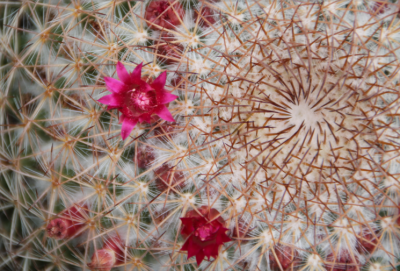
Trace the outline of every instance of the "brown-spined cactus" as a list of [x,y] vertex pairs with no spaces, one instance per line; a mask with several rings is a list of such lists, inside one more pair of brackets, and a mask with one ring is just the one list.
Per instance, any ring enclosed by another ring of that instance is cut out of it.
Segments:
[[[399,3],[395,1],[334,0],[330,1],[225,0],[167,1],[34,0],[0,3],[0,132],[0,270],[331,270],[399,270],[400,247],[399,122]],[[127,127],[127,118],[137,122]]]

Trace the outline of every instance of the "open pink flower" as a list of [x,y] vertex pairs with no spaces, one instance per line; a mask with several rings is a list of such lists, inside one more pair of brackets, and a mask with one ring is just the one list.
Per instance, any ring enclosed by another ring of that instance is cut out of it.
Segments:
[[227,229],[225,226],[225,222],[216,209],[210,208],[208,206],[204,206],[196,210],[189,211],[185,217],[181,219],[183,225],[181,232],[183,237],[189,236],[180,251],[188,251],[188,258],[195,256],[198,266],[203,261],[205,257],[212,257],[216,258],[218,255],[219,249],[222,244],[232,240],[226,235]]
[[117,67],[117,73],[120,80],[108,77],[103,77],[108,89],[112,94],[104,96],[97,101],[109,106],[110,109],[118,109],[122,114],[121,119],[122,123],[121,136],[124,140],[128,136],[138,122],[146,122],[150,123],[152,114],[156,114],[163,119],[171,122],[175,121],[168,109],[166,105],[177,98],[177,96],[169,93],[164,88],[166,81],[166,72],[163,73],[151,83],[148,83],[141,78],[142,64],[139,64],[132,73],[128,73],[122,63],[118,62]]

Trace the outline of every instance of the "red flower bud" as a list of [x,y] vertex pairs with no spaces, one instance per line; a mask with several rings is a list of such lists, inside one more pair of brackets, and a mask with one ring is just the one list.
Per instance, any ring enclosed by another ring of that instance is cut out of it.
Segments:
[[95,251],[92,257],[91,262],[87,265],[91,270],[106,271],[110,271],[115,265],[123,263],[124,259],[124,253],[123,244],[120,238],[118,236],[107,239],[102,249]]
[[[163,32],[160,37],[160,40],[157,40],[155,43],[159,60],[164,62],[165,64],[169,65],[178,62],[181,57],[180,53],[178,53],[183,51],[183,46],[179,44],[173,42],[175,38],[173,34],[167,32]],[[165,56],[167,57],[162,57]]]
[[154,130],[155,135],[159,135],[157,136],[163,135],[167,135],[172,136],[172,135],[177,133],[180,132],[180,131],[176,129],[175,124],[176,126],[176,123],[166,124],[165,123],[161,125]]
[[139,147],[136,155],[134,159],[134,160],[140,168],[145,168],[154,161],[155,157],[154,154],[153,149],[147,146],[143,146]]
[[199,12],[201,15],[199,21],[200,23],[207,27],[209,27],[217,22],[214,15],[216,14],[215,10],[207,6],[203,6],[201,9],[201,12],[199,11],[195,13],[195,21],[197,21],[197,17],[199,16]]
[[359,238],[360,246],[358,247],[360,251],[360,252],[367,251],[368,253],[372,253],[375,249],[377,245],[377,241],[376,234],[372,233],[367,229],[363,231],[362,234],[361,238]]
[[389,7],[387,3],[381,2],[375,2],[373,6],[372,7],[373,11],[379,13],[379,14],[383,14],[388,7]]
[[109,238],[107,239],[105,243],[103,248],[106,249],[108,249],[114,251],[116,258],[116,264],[119,264],[124,262],[124,254],[125,256],[124,248],[125,246],[123,242],[118,236],[113,236],[115,237]]
[[106,271],[110,271],[113,266],[114,266],[116,262],[116,258],[115,253],[113,250],[107,249],[101,249],[96,251],[95,252],[92,257],[91,261],[92,262],[88,264],[88,267],[92,270]]
[[241,239],[246,237],[251,229],[250,230],[249,225],[246,225],[242,219],[239,219],[239,220],[235,226],[232,232],[231,236],[234,238],[236,238]]
[[163,209],[159,211],[155,211],[154,214],[154,221],[158,226],[161,223],[169,216],[170,212],[168,210],[164,209]]
[[279,263],[283,270],[289,269],[288,268],[292,265],[292,262],[294,267],[297,263],[296,259],[297,255],[297,251],[292,248],[293,247],[285,246],[280,246],[275,249],[274,248],[275,256],[271,251],[269,255],[271,269],[275,270],[280,270]]
[[218,255],[220,246],[225,243],[231,241],[231,240],[226,234],[225,222],[216,209],[210,208],[208,206],[204,206],[196,210],[189,211],[184,218],[181,218],[182,226],[181,233],[183,237],[189,236],[180,251],[188,251],[188,258],[195,256],[199,266],[205,257],[212,257],[216,258]]
[[158,189],[162,192],[166,190],[171,187],[175,187],[176,184],[183,183],[184,174],[180,171],[177,171],[173,168],[171,168],[167,165],[163,165],[163,166],[159,168],[155,171],[156,177],[155,183]]
[[149,28],[155,30],[159,30],[163,28],[172,29],[176,26],[181,24],[181,21],[184,15],[184,10],[181,4],[177,2],[172,5],[171,4],[173,1],[170,2],[166,0],[157,0],[155,1],[151,1],[147,7],[146,6],[145,18],[148,22]]
[[56,239],[65,239],[73,237],[82,229],[85,223],[85,219],[84,217],[86,213],[85,207],[82,207],[78,205],[75,205],[70,208],[66,210],[61,213],[59,218],[54,219],[50,221],[46,228],[47,233],[49,237]]
[[183,78],[180,74],[176,76],[171,80],[171,84],[173,87],[177,87],[181,89],[185,89],[186,87],[186,82]]
[[360,269],[358,265],[359,265],[358,259],[356,257],[355,261],[354,261],[352,256],[347,252],[343,252],[338,256],[337,255],[336,259],[333,259],[333,255],[331,254],[328,256],[328,260],[330,257],[332,264],[332,268],[328,268],[328,270],[335,271],[344,271],[342,270],[351,271],[357,271]]

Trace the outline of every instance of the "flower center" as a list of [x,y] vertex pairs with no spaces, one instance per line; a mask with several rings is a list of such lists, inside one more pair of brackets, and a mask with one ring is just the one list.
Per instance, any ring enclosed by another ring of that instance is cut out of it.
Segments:
[[129,100],[127,100],[128,105],[127,105],[131,112],[135,115],[139,114],[148,113],[153,108],[157,105],[156,96],[154,91],[150,91],[144,92],[146,91],[135,90],[137,91],[132,91],[130,94]]
[[219,227],[211,224],[208,224],[201,227],[197,228],[195,232],[195,236],[199,237],[201,240],[202,241],[209,240],[212,235],[218,231]]

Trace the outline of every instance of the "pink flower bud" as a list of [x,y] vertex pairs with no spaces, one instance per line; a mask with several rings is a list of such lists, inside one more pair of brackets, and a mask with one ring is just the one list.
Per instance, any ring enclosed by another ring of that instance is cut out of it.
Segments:
[[172,123],[170,124],[163,124],[158,127],[154,130],[155,135],[160,136],[164,135],[168,135],[171,137],[172,135],[180,132],[176,127],[176,123]]
[[165,191],[169,188],[174,187],[178,184],[182,184],[183,182],[184,176],[182,172],[174,170],[174,168],[171,168],[167,165],[163,165],[162,167],[158,168],[155,172],[156,178],[155,182],[156,186],[161,192]]
[[91,263],[88,264],[88,266],[91,270],[102,271],[109,271],[116,265],[120,264],[124,262],[124,252],[122,240],[118,236],[114,236],[106,240],[104,245],[102,249],[96,250],[92,256]]
[[388,7],[389,7],[387,3],[381,2],[375,2],[373,6],[372,5],[372,9],[373,11],[378,13],[379,14],[383,14]]
[[182,76],[183,75],[178,74],[178,75],[174,77],[171,81],[171,85],[175,87],[177,87],[181,89],[185,89],[186,87],[186,82]]
[[270,264],[271,269],[275,270],[280,270],[279,264],[281,266],[283,270],[284,270],[288,269],[291,265],[296,266],[297,262],[297,251],[292,248],[293,247],[279,245],[281,246],[276,246],[274,250],[275,254],[275,256],[271,250],[269,254]]
[[155,42],[156,50],[157,48],[158,59],[168,65],[178,62],[181,58],[181,54],[179,53],[183,51],[183,46],[179,44],[173,42],[175,38],[173,34],[167,32],[163,32],[160,37],[160,39]]
[[244,219],[239,219],[239,220],[232,231],[231,235],[234,239],[235,238],[241,239],[246,237],[251,229],[248,226],[250,225],[246,225],[243,220]]
[[166,0],[157,0],[155,1],[151,1],[147,7],[146,6],[145,18],[148,22],[149,27],[154,30],[161,30],[162,28],[173,29],[175,26],[180,25],[185,12],[181,4],[177,2],[173,5],[170,4],[174,2],[172,1],[170,2]]
[[137,153],[135,156],[134,160],[137,164],[139,168],[145,168],[149,166],[154,160],[155,158],[153,149],[147,146],[142,146],[137,149]]
[[86,208],[82,207],[78,205],[75,205],[61,213],[59,218],[54,219],[50,221],[46,228],[47,233],[49,237],[56,239],[65,239],[73,237],[84,227],[85,223],[85,219],[84,217],[86,213]]
[[351,255],[346,251],[342,252],[341,252],[339,256],[336,256],[336,260],[331,253],[328,257],[328,258],[331,263],[332,267],[328,268],[328,270],[335,271],[341,271],[345,270],[350,271],[357,271],[361,268],[359,268],[359,264],[360,264],[357,258],[354,260],[352,255]]
[[95,251],[95,252],[92,257],[91,261],[92,262],[88,264],[88,266],[91,270],[106,271],[110,271],[115,264],[116,262],[116,258],[115,253],[113,250],[109,249],[102,249]]
[[60,218],[56,218],[58,219],[51,220],[46,229],[49,236],[55,239],[63,239],[67,237],[68,236],[68,232],[71,227],[71,223],[69,220]]
[[361,238],[359,238],[359,243],[360,243],[358,247],[359,251],[361,252],[368,251],[366,252],[371,253],[375,250],[378,241],[376,237],[376,234],[370,232],[369,229],[364,229],[366,230],[363,230]]

